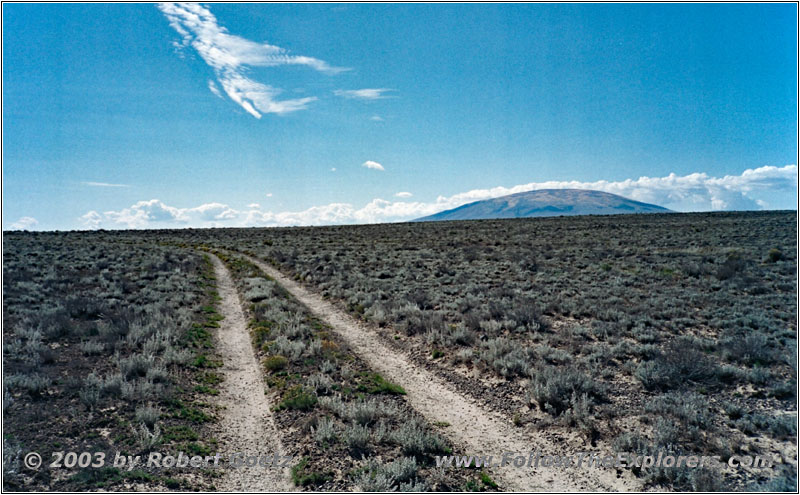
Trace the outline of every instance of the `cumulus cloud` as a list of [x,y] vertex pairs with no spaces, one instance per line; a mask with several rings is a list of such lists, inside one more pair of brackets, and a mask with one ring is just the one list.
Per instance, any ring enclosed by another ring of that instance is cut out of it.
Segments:
[[238,216],[239,212],[221,203],[208,203],[195,208],[191,208],[181,211],[181,215],[186,217],[188,219],[198,218],[204,221],[229,220],[235,219]]
[[248,208],[253,209],[260,209],[261,207],[259,203],[252,203],[248,205]]
[[103,213],[104,217],[110,221],[114,226],[119,226],[125,228],[147,228],[151,223],[166,222],[184,222],[189,219],[182,215],[179,208],[171,207],[156,199],[146,201],[140,201],[128,208],[118,211],[108,211]]
[[447,209],[471,202],[521,192],[542,189],[592,189],[620,195],[634,200],[656,204],[677,211],[704,211],[765,209],[775,207],[769,203],[770,196],[775,192],[797,191],[797,165],[789,165],[782,167],[766,166],[755,169],[749,169],[736,176],[712,177],[705,173],[697,173],[681,176],[672,173],[665,177],[643,177],[621,181],[608,181],[602,180],[594,182],[564,181],[536,182],[509,187],[497,187],[489,189],[478,189],[457,194],[448,198],[438,197],[436,203],[445,204]]
[[29,230],[39,224],[39,223],[35,218],[27,216],[23,216],[15,222],[11,224],[11,228],[19,230]]
[[412,193],[403,191],[404,192],[399,192],[395,194],[396,197],[405,198],[407,198],[413,196]]
[[[267,43],[259,43],[229,33],[226,28],[219,25],[217,19],[205,5],[189,3],[161,3],[158,7],[178,34],[183,38],[178,47],[191,46],[214,71],[218,82],[225,94],[254,117],[261,118],[262,113],[284,114],[304,109],[318,98],[312,97],[280,100],[276,98],[282,90],[254,80],[247,75],[248,67],[272,67],[288,65],[303,65],[323,73],[334,74],[350,69],[332,66],[322,60],[306,56],[289,54],[287,50]],[[216,95],[220,95],[219,87],[211,80],[208,88]]]
[[370,120],[376,122],[383,122],[384,120],[381,116],[377,115],[374,115],[370,117]]
[[103,216],[96,211],[93,210],[88,212],[79,218],[82,225],[88,229],[96,229],[100,228],[103,221]]
[[116,211],[106,211],[101,214],[93,210],[80,217],[81,223],[88,228],[127,228],[131,229],[154,228],[177,226],[222,226],[227,222],[235,219],[242,213],[224,204],[218,203],[208,203],[192,208],[180,208],[168,205],[157,199],[140,201],[129,207]]
[[348,99],[369,100],[374,100],[392,97],[392,96],[384,94],[394,90],[387,88],[363,88],[365,89],[347,90],[335,90],[333,93],[338,96]]
[[[533,190],[566,188],[599,190],[666,207],[676,211],[703,211],[784,208],[796,208],[796,202],[790,205],[785,201],[795,201],[797,189],[797,165],[783,167],[768,166],[744,171],[741,175],[713,177],[701,172],[682,176],[673,174],[663,177],[643,177],[621,181],[598,181],[594,182],[560,181],[536,182],[514,186],[472,190],[449,196],[441,196],[432,202],[374,199],[360,208],[348,203],[334,203],[309,208],[304,210],[276,212],[264,211],[256,204],[250,204],[247,211],[240,211],[220,203],[209,203],[191,208],[179,208],[167,205],[157,199],[142,201],[122,210],[99,213],[92,210],[80,218],[87,228],[158,228],[181,227],[221,227],[319,225],[404,221],[460,206],[475,201]],[[411,193],[396,193],[398,198],[407,198]]]
[[383,166],[379,163],[371,160],[368,160],[362,164],[362,166],[371,169],[383,171],[385,170]]

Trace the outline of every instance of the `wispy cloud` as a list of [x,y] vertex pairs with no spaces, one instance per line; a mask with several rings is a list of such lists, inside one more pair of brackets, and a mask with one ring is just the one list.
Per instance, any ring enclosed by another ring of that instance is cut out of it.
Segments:
[[394,97],[391,95],[386,95],[385,93],[393,91],[393,89],[385,88],[363,88],[365,89],[347,90],[334,90],[334,95],[349,99],[369,100],[373,100]]
[[681,176],[674,174],[662,177],[643,177],[621,181],[603,181],[589,182],[567,181],[534,182],[515,186],[473,190],[446,197],[442,195],[432,202],[406,201],[390,201],[377,198],[358,208],[349,203],[333,203],[309,208],[305,210],[275,212],[252,208],[242,212],[220,203],[210,203],[191,208],[179,208],[167,205],[158,200],[142,201],[120,211],[108,211],[102,214],[92,210],[80,219],[87,228],[148,228],[189,227],[319,225],[402,221],[428,215],[475,201],[538,189],[567,188],[600,190],[681,211],[754,210],[776,208],[796,208],[797,204],[775,203],[776,197],[795,198],[797,189],[797,165],[789,165],[782,167],[768,166],[746,170],[740,175],[712,177],[704,173],[697,173]]
[[383,171],[385,170],[383,166],[379,163],[371,160],[368,160],[362,164],[362,166],[367,168],[376,170]]
[[414,196],[409,192],[399,192],[395,194],[395,197],[406,198]]
[[39,224],[38,220],[32,217],[24,216],[19,219],[15,222],[11,224],[12,229],[24,230],[28,230],[34,227]]
[[[205,5],[189,3],[161,3],[159,8],[182,38],[182,47],[191,46],[214,71],[220,86],[227,96],[256,118],[260,118],[263,113],[283,114],[304,109],[318,98],[314,97],[280,100],[276,99],[282,90],[254,80],[247,76],[247,67],[272,67],[288,65],[303,65],[326,74],[336,74],[350,69],[339,67],[335,67],[320,59],[306,56],[289,54],[287,50],[267,43],[259,43],[228,33],[227,29],[219,25],[217,19]],[[216,85],[209,84],[210,90],[216,94],[220,93]]]
[[381,116],[377,115],[374,115],[370,117],[371,122],[372,121],[379,122],[383,122],[384,120]]
[[119,184],[99,182],[85,181],[80,184],[92,187],[102,187],[121,188],[130,187],[130,185],[124,184]]
[[224,98],[217,85],[214,81],[210,80],[209,79],[208,84],[209,90],[216,96],[220,98],[225,99]]

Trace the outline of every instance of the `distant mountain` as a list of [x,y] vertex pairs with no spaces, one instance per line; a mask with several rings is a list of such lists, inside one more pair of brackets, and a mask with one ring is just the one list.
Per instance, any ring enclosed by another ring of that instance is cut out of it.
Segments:
[[656,205],[636,201],[617,195],[594,190],[566,189],[545,189],[519,193],[471,203],[414,220],[415,221],[431,221],[543,217],[570,215],[599,215],[645,213],[667,213],[672,211]]

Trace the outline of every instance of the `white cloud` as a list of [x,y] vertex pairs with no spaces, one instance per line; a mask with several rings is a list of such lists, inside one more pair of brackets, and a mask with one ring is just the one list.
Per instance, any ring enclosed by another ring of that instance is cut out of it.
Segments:
[[228,207],[229,206],[219,203],[208,203],[195,208],[186,209],[181,211],[180,215],[186,217],[188,221],[198,217],[202,220],[206,221],[221,220],[228,220],[235,219],[239,213],[238,211]]
[[95,229],[100,228],[103,220],[103,216],[96,211],[93,210],[88,212],[84,215],[79,218],[82,224],[88,229]]
[[255,209],[260,209],[261,207],[259,203],[252,203],[248,205],[248,208]]
[[379,163],[371,160],[368,160],[362,164],[362,166],[371,169],[383,171],[385,170],[383,166]]
[[797,191],[797,168],[795,164],[782,167],[768,166],[746,170],[739,176],[710,177],[705,173],[695,173],[684,176],[678,176],[672,173],[665,177],[643,177],[614,182],[602,180],[594,182],[560,181],[536,182],[510,187],[497,187],[489,189],[479,189],[457,194],[448,198],[438,197],[436,202],[445,205],[447,209],[471,202],[521,192],[540,189],[556,189],[565,188],[598,190],[620,195],[634,200],[656,204],[678,211],[702,211],[758,209],[770,208],[769,199],[772,193],[779,191]]
[[19,219],[15,222],[11,224],[11,228],[19,230],[29,230],[34,227],[39,223],[34,217],[24,216]]
[[135,228],[276,226],[341,224],[404,221],[450,209],[475,201],[538,189],[567,188],[599,190],[666,207],[678,211],[697,211],[784,208],[797,208],[796,202],[788,205],[785,201],[796,201],[797,185],[797,165],[789,165],[784,167],[769,166],[745,171],[740,175],[719,177],[711,177],[704,173],[695,173],[683,176],[673,174],[663,177],[643,177],[621,181],[598,181],[594,182],[560,181],[536,182],[514,186],[472,190],[446,197],[441,195],[433,202],[405,201],[392,201],[376,198],[360,208],[348,203],[334,203],[312,207],[301,211],[264,212],[257,204],[251,204],[248,211],[239,211],[220,203],[210,203],[191,208],[178,208],[169,206],[158,200],[141,201],[120,211],[107,211],[102,215],[92,210],[80,218],[87,228]]
[[395,194],[396,197],[405,198],[411,197],[413,196],[412,193],[403,191],[404,192],[399,192]]
[[148,228],[164,228],[172,226],[220,226],[239,217],[242,213],[222,203],[208,203],[192,208],[179,208],[167,205],[158,199],[140,201],[129,207],[118,211],[106,211],[101,214],[96,211],[89,211],[79,219],[86,228],[127,228],[131,229]]
[[129,185],[125,184],[119,184],[99,182],[98,182],[85,181],[81,183],[86,186],[95,187],[110,187],[119,188],[130,187]]
[[[283,114],[305,109],[310,102],[315,101],[315,97],[279,100],[277,96],[282,90],[256,81],[247,76],[248,67],[273,67],[287,65],[304,65],[323,73],[334,74],[350,69],[330,66],[327,62],[311,57],[299,55],[290,55],[285,49],[266,43],[259,43],[228,33],[227,29],[219,25],[217,20],[210,10],[201,4],[187,3],[161,3],[159,8],[182,39],[181,47],[191,46],[213,70],[222,89],[231,99],[256,118],[260,118],[263,113]],[[210,80],[209,88],[214,94],[221,95],[218,87]]]
[[333,93],[338,96],[348,99],[373,100],[392,97],[389,95],[385,95],[386,92],[394,91],[393,89],[385,88],[363,88],[365,89],[349,90],[334,90]]
[[209,79],[208,84],[209,90],[216,96],[222,99],[224,99],[224,98],[216,83],[214,81],[210,80]]
[[266,197],[269,198],[273,196],[273,193],[269,192],[271,193],[266,193]]
[[306,210],[295,212],[288,211],[275,213],[271,212],[249,212],[244,219],[245,225],[262,226],[267,226],[312,225],[334,224],[343,223],[348,223],[354,214],[352,206],[344,203],[333,203],[328,205],[312,207]]
[[370,119],[372,121],[379,122],[383,122],[384,120],[381,116],[377,115],[373,115]]
[[125,228],[146,228],[153,222],[180,222],[185,223],[188,219],[183,213],[185,210],[169,206],[156,199],[146,201],[140,201],[128,208],[118,211],[108,211],[103,213],[103,216],[113,224]]

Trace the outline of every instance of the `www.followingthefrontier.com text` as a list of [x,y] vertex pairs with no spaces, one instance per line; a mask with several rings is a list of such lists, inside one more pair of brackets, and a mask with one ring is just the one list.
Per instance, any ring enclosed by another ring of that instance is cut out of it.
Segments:
[[506,452],[501,455],[436,456],[436,466],[444,468],[497,467],[536,468],[654,468],[701,468],[725,465],[735,468],[770,468],[781,462],[780,458],[756,456],[732,456],[725,461],[719,456],[674,455],[669,453],[660,452],[654,455],[627,453],[610,454],[586,452],[580,452],[569,455],[552,455],[537,451],[525,452]]

